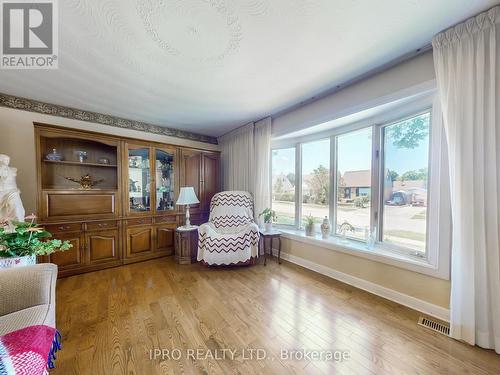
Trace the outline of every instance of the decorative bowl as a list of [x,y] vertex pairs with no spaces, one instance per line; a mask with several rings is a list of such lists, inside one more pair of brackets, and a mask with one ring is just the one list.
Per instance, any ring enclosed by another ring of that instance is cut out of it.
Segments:
[[13,257],[9,258],[0,258],[0,269],[4,269],[18,267],[27,266],[36,264],[36,256],[32,255],[30,256]]
[[51,153],[48,153],[45,157],[46,160],[53,161],[62,161],[63,159],[62,154],[58,153],[56,149],[54,148]]

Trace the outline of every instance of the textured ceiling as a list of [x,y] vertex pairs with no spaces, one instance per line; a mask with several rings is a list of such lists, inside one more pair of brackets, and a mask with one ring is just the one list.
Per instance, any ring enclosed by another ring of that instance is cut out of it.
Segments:
[[494,0],[108,0],[59,0],[59,70],[0,71],[0,92],[67,106],[98,112],[209,135],[218,136],[244,123],[280,111],[376,68],[429,43],[435,33],[498,3]]

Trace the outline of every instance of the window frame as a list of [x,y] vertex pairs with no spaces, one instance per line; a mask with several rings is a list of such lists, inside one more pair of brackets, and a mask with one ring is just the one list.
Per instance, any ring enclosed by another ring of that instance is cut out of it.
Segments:
[[[332,136],[332,141],[335,145],[335,149],[334,153],[331,153],[330,157],[334,159],[334,178],[330,181],[333,187],[331,190],[334,190],[334,198],[333,203],[330,208],[331,216],[331,229],[330,236],[339,237],[336,232],[337,218],[337,198],[338,189],[337,185],[338,171],[338,138],[341,136],[366,129],[371,129],[372,143],[372,150],[370,171],[371,173],[371,199],[370,204],[371,208],[370,217],[370,222],[369,227],[371,232],[374,226],[373,196],[378,192],[377,182],[375,177],[376,175],[376,171],[374,163],[375,157],[375,151],[374,153],[375,146],[376,124],[366,126],[353,128],[344,132],[340,132]],[[353,237],[348,237],[349,240],[359,242],[364,242],[364,240]]]
[[[376,196],[376,211],[373,216],[377,224],[377,243],[387,249],[408,256],[429,260],[429,226],[431,197],[430,190],[430,185],[432,169],[431,152],[433,132],[432,133],[433,123],[433,111],[432,106],[428,108],[396,120],[377,125],[376,153],[377,173],[378,181],[376,187],[377,191]],[[416,250],[383,241],[384,211],[383,187],[384,179],[383,175],[385,167],[385,128],[412,118],[420,116],[429,113],[429,137],[427,161],[428,176],[427,189],[426,231],[425,248],[425,252],[423,256]]]
[[[299,229],[304,229],[302,219],[303,215],[302,214],[303,199],[302,192],[303,194],[302,187],[303,183],[302,174],[302,157],[303,151],[302,146],[305,144],[321,141],[329,140],[330,144],[329,147],[330,151],[329,170],[330,171],[329,176],[329,183],[332,187],[332,153],[331,149],[332,145],[332,136],[326,137],[318,137],[317,139],[309,140],[302,142],[297,143],[296,147],[300,150],[300,171],[296,169],[296,175],[296,176],[300,176],[300,191],[299,189],[301,195],[296,203],[300,206],[300,215],[296,219],[296,223],[298,219],[298,225],[295,226]],[[329,214],[328,215],[330,219],[332,213],[330,212],[332,192],[330,188],[329,195],[328,210]],[[296,165],[298,165],[297,160],[296,161]],[[297,174],[299,172],[301,175]]]
[[[270,201],[271,203],[271,208],[272,210],[273,184],[273,177],[272,173],[273,161],[273,151],[275,150],[290,149],[294,148],[295,164],[295,180],[297,180],[298,173],[301,172],[301,165],[299,169],[298,163],[297,148],[300,148],[298,143],[291,146],[275,147],[271,147],[271,153],[269,173],[269,189],[271,197]],[[295,212],[294,224],[279,224],[275,223],[276,227],[287,228],[298,228],[298,217],[299,219],[297,208],[298,204],[297,193],[298,191],[296,183],[294,187],[295,201],[294,200],[295,208]]]
[[[335,232],[337,210],[336,206],[337,198],[337,163],[338,137],[347,133],[367,128],[372,128],[372,164],[371,179],[372,187],[370,225],[370,231],[377,224],[377,239],[374,249],[370,250],[369,258],[376,258],[383,262],[391,264],[395,262],[402,267],[445,279],[449,279],[449,265],[450,251],[447,247],[443,252],[439,251],[441,246],[448,247],[449,243],[447,237],[449,233],[442,234],[438,233],[439,229],[429,229],[440,224],[444,220],[448,221],[449,209],[438,202],[434,201],[435,196],[442,196],[443,192],[436,192],[439,188],[440,181],[443,170],[442,150],[443,142],[442,117],[435,114],[440,111],[439,101],[436,95],[432,95],[431,99],[417,106],[410,105],[406,111],[399,109],[394,114],[388,113],[386,120],[369,119],[331,129],[328,133],[323,132],[295,139],[272,141],[271,150],[295,147],[296,162],[295,167],[295,179],[302,182],[302,144],[320,140],[330,138],[330,175],[329,218],[331,226],[330,235],[328,240],[301,238],[305,241],[309,240],[319,242],[324,241],[327,248],[332,246],[345,252],[345,248],[350,248],[353,252],[366,253],[360,249],[365,240],[349,238],[353,246],[346,245],[338,246],[334,244],[340,238]],[[384,163],[383,146],[383,129],[391,125],[428,112],[430,117],[429,134],[428,157],[427,210],[426,215],[426,248],[425,257],[416,254],[415,250],[382,241],[383,225],[383,202],[382,191]],[[301,236],[302,200],[301,183],[295,185],[295,226],[276,225],[280,228],[287,229],[292,237]],[[395,257],[389,261],[383,260],[390,258],[392,253]],[[445,227],[451,226],[451,219],[450,224],[446,223]]]

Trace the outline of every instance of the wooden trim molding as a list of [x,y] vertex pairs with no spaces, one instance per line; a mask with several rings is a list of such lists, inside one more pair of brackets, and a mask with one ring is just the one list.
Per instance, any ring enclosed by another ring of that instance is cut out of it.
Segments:
[[[334,269],[285,252],[281,252],[281,259],[285,260],[300,266],[321,274],[345,283],[368,292],[387,299],[405,306],[428,315],[435,317],[444,321],[449,322],[450,313],[448,309],[400,292],[339,271]],[[276,258],[279,251],[273,249],[273,254]]]
[[62,117],[83,121],[97,123],[110,126],[147,132],[155,134],[175,137],[195,141],[213,144],[217,144],[217,138],[200,134],[188,132],[182,130],[165,127],[139,121],[131,120],[109,115],[67,107],[38,101],[6,94],[0,92],[0,106],[21,110]]

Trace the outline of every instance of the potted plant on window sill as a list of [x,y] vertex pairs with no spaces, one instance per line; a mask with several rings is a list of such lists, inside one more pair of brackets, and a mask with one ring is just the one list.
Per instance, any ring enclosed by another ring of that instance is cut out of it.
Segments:
[[40,227],[35,222],[36,216],[32,215],[25,218],[32,221],[22,222],[18,222],[14,221],[10,222],[0,220],[0,269],[5,268],[11,268],[36,264],[36,257],[42,255],[48,255],[58,251],[66,251],[73,246],[67,241],[62,241],[54,239],[50,239],[52,234]]
[[309,215],[305,217],[306,223],[305,228],[305,232],[306,236],[310,236],[311,237],[315,236],[315,219],[310,213]]
[[259,219],[262,215],[264,219],[265,229],[265,231],[268,232],[272,231],[272,223],[276,221],[277,217],[275,211],[270,209],[271,208],[265,208],[259,215]]

